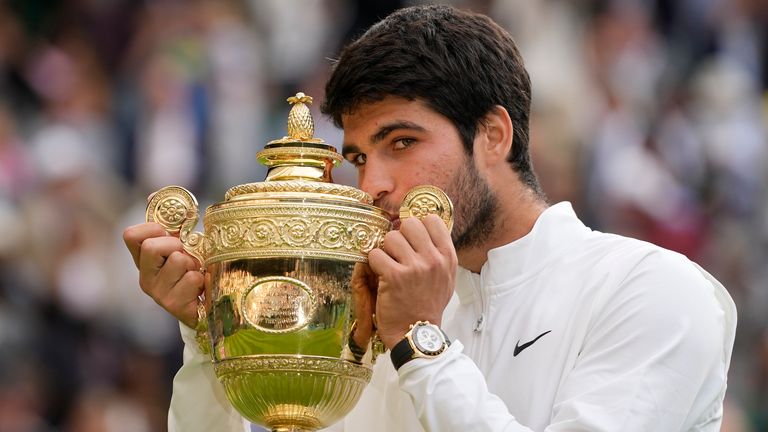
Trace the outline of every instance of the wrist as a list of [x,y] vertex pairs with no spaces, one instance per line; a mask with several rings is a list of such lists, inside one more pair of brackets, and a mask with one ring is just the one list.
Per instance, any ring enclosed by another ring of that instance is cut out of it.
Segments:
[[395,345],[404,339],[408,331],[407,327],[405,330],[399,331],[393,333],[383,334],[379,331],[379,336],[386,347],[386,348],[391,350]]

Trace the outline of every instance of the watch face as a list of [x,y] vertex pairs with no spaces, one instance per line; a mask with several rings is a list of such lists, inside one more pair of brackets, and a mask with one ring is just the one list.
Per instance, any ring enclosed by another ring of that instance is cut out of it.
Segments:
[[433,355],[438,354],[443,350],[445,342],[442,333],[436,327],[429,325],[419,325],[414,328],[412,335],[412,340],[416,348],[424,354]]

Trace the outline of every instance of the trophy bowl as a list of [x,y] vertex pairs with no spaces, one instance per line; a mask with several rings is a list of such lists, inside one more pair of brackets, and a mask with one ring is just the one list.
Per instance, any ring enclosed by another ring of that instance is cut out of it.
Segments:
[[[225,199],[206,208],[203,221],[204,233],[194,231],[199,218],[196,197],[179,186],[167,186],[149,196],[146,221],[160,223],[169,233],[178,234],[186,252],[200,260],[205,278],[204,293],[198,306],[198,341],[203,352],[210,354],[216,374],[233,406],[248,420],[276,431],[313,431],[336,423],[353,408],[371,377],[376,356],[384,350],[370,318],[371,311],[355,302],[355,285],[366,279],[368,251],[379,246],[392,225],[386,213],[374,206],[371,196],[355,188],[331,183],[331,169],[343,160],[335,149],[314,136],[314,125],[307,105],[312,99],[301,92],[287,100],[293,104],[288,119],[288,136],[270,142],[256,157],[269,168],[266,181],[235,186],[225,193]],[[409,194],[400,217],[439,213],[450,226],[453,206],[441,190],[425,185]]]

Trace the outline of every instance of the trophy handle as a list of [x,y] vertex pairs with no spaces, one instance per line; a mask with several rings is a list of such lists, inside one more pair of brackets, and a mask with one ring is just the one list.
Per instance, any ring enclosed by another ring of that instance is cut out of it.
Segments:
[[[203,251],[204,241],[204,234],[194,230],[199,220],[197,199],[188,190],[179,186],[167,186],[151,194],[148,198],[148,203],[145,216],[147,222],[155,222],[159,224],[170,234],[178,234],[185,252],[197,259],[201,266],[200,272],[204,272],[205,257]],[[203,296],[198,298],[198,322],[195,329],[197,334],[196,339],[200,348],[203,353],[210,353],[210,339],[208,335],[208,322]]]
[[452,202],[446,193],[439,188],[431,185],[419,185],[411,189],[404,198],[400,208],[400,218],[403,219],[410,217],[415,217],[421,220],[428,214],[434,214],[440,217],[446,225],[450,232],[453,226],[453,216],[454,210]]
[[197,259],[202,266],[205,262],[203,251],[203,244],[204,234],[194,230],[198,222],[198,204],[196,199],[187,189],[177,186],[167,186],[151,194],[148,198],[148,203],[146,211],[146,221],[159,223],[170,234],[178,234],[186,252]]

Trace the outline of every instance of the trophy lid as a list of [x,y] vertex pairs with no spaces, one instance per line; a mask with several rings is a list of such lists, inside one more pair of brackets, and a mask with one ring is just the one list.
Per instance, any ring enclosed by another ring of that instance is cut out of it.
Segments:
[[314,99],[300,92],[286,100],[293,105],[288,116],[287,127],[288,135],[280,139],[271,141],[257,155],[257,160],[269,168],[265,182],[243,184],[230,188],[225,195],[225,201],[231,201],[254,198],[254,194],[273,193],[319,193],[370,205],[373,201],[370,195],[353,187],[335,184],[332,181],[331,171],[344,160],[335,148],[319,138],[314,138],[314,123],[308,106]]

